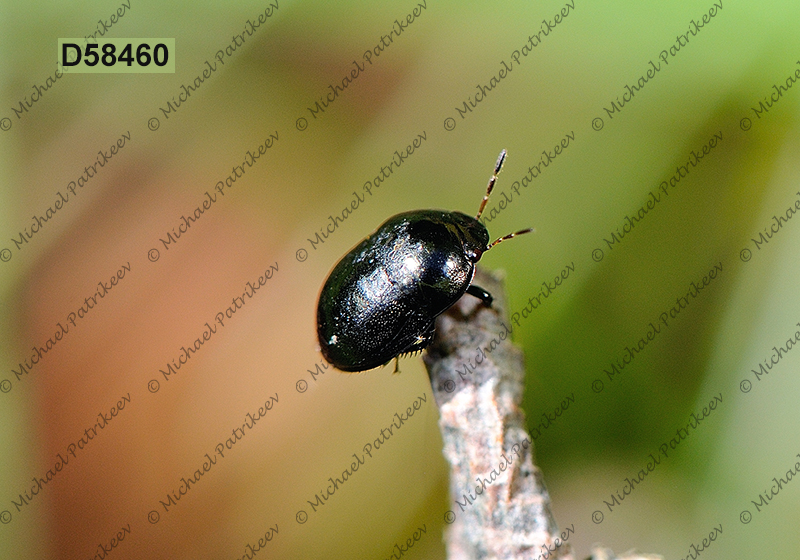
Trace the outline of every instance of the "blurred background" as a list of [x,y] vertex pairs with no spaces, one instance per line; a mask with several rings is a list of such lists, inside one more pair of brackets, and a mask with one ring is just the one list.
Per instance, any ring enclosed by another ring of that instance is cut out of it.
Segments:
[[[759,512],[752,503],[799,460],[798,355],[789,350],[760,380],[752,373],[800,328],[797,286],[800,221],[784,218],[800,197],[800,88],[791,87],[800,59],[800,4],[790,2],[722,3],[693,37],[679,39],[710,13],[713,2],[531,2],[312,2],[164,3],[130,2],[0,2],[0,258],[0,558],[91,558],[114,541],[113,558],[242,558],[252,544],[258,558],[387,558],[422,526],[426,531],[406,556],[443,559],[444,512],[453,509],[431,388],[420,357],[354,376],[322,368],[315,335],[315,302],[326,275],[341,256],[392,214],[422,207],[476,212],[498,152],[506,147],[508,159],[487,210],[498,209],[487,226],[493,238],[532,225],[537,232],[503,244],[484,256],[481,266],[506,271],[510,311],[520,313],[569,264],[575,272],[514,327],[513,339],[524,349],[527,369],[525,411],[532,431],[568,397],[575,400],[534,442],[559,526],[574,525],[573,552],[583,559],[593,543],[684,558],[719,524],[723,533],[702,553],[704,558],[796,557],[800,489],[789,483]],[[83,37],[100,31],[113,38],[175,38],[175,74],[70,74],[54,80],[57,38]],[[310,505],[403,410],[423,394],[429,401],[315,511]],[[717,395],[722,402],[612,512],[605,504]],[[605,373],[715,266],[722,270],[613,380]],[[19,248],[16,240],[124,133],[130,140]],[[221,195],[213,189],[273,134],[279,139]],[[363,187],[420,135],[425,139],[370,195]],[[67,319],[122,269],[125,276],[72,326]],[[218,199],[173,244],[161,243],[204,203],[207,191]],[[207,331],[206,321],[217,329],[173,376],[161,374]],[[605,111],[653,66],[661,67],[617,113]],[[606,241],[655,196],[661,199],[617,244]],[[233,301],[272,266],[278,270],[239,310]],[[522,188],[523,178],[569,134],[569,145]],[[12,372],[50,339],[52,348],[20,379]],[[359,197],[364,200],[320,243],[315,237]],[[272,396],[278,402],[249,429],[240,429]],[[21,507],[13,505],[50,471],[50,480]],[[782,227],[758,247],[752,240],[777,221],[783,215]],[[722,138],[696,166],[687,163],[717,134]],[[162,111],[190,85],[197,89],[172,113]],[[777,101],[758,115],[753,109],[773,93]],[[681,179],[660,196],[659,185],[676,175]],[[230,306],[236,311],[220,325],[213,321]],[[233,444],[221,457],[214,451],[230,437]],[[197,481],[180,497],[181,478]]]

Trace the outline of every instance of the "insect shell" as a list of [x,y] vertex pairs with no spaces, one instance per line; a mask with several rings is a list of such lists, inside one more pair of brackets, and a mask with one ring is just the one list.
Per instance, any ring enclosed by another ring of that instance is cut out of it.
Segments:
[[437,210],[419,210],[394,215],[342,258],[330,273],[320,293],[317,311],[317,328],[320,347],[324,358],[338,369],[347,372],[357,372],[379,367],[402,355],[422,350],[433,341],[435,318],[453,305],[465,292],[479,298],[489,307],[493,297],[480,287],[471,284],[477,263],[485,251],[502,241],[534,230],[526,229],[504,236],[489,245],[489,232],[479,220],[506,158],[506,149],[499,156],[477,215],[475,219],[462,213]]

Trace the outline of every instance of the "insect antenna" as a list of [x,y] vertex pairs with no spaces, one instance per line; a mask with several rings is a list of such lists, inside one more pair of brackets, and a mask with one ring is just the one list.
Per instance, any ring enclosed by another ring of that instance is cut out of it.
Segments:
[[493,242],[487,247],[487,251],[496,245],[505,240],[510,239],[518,235],[528,233],[535,232],[535,228],[527,228],[504,236],[499,238]]
[[[507,151],[503,149],[500,154],[495,165],[493,174],[489,181],[486,192],[484,196],[477,215],[475,219],[478,220],[482,214],[491,193],[497,180],[498,176],[501,171],[507,155]],[[535,228],[527,228],[504,236],[496,240],[487,247],[486,250],[490,249],[494,246],[503,241],[525,233],[535,232]]]
[[504,148],[500,153],[495,165],[493,174],[488,183],[487,189],[475,219],[479,219],[486,205],[496,182],[499,174],[502,169],[507,153],[507,152]]

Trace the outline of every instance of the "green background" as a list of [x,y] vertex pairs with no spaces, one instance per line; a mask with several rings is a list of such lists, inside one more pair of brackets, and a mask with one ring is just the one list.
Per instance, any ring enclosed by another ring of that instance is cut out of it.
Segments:
[[[55,70],[57,38],[90,34],[120,3],[3,3],[0,7],[0,114],[12,127],[0,133],[0,246],[13,249],[12,260],[0,263],[1,380],[98,281],[129,259],[141,273],[126,291],[97,311],[118,318],[86,327],[80,347],[68,340],[39,372],[0,396],[0,510],[5,510],[34,474],[44,472],[65,441],[56,428],[72,418],[82,427],[107,399],[81,396],[75,379],[98,372],[89,387],[118,382],[137,391],[125,429],[97,443],[97,457],[76,464],[98,480],[116,479],[112,490],[68,480],[0,528],[1,558],[87,557],[122,524],[132,524],[132,539],[112,554],[119,557],[233,558],[276,521],[281,533],[258,557],[385,558],[423,523],[428,533],[407,555],[414,558],[442,558],[443,512],[451,508],[435,408],[430,405],[302,526],[294,517],[389,421],[429,387],[420,357],[401,360],[402,375],[392,376],[392,366],[352,377],[329,370],[314,382],[309,373],[319,361],[313,322],[318,290],[338,258],[392,214],[421,207],[475,212],[499,150],[509,150],[490,208],[569,132],[576,140],[488,226],[492,238],[532,225],[537,233],[504,243],[483,257],[482,267],[505,270],[511,311],[521,311],[545,282],[574,261],[575,271],[513,334],[526,355],[529,429],[573,393],[576,402],[534,442],[559,526],[575,525],[573,552],[585,558],[592,543],[683,558],[719,523],[724,531],[702,558],[795,557],[800,547],[796,529],[800,488],[792,481],[758,514],[751,502],[798,461],[798,356],[791,351],[759,382],[751,372],[798,330],[797,261],[800,221],[790,220],[758,250],[752,240],[800,197],[798,88],[791,88],[759,119],[752,109],[798,68],[800,7],[796,2],[729,3],[611,119],[603,110],[714,3],[575,2],[575,9],[462,120],[457,111],[564,2],[427,2],[427,8],[315,119],[309,110],[417,3],[281,2],[272,16],[168,119],[160,112],[268,3],[131,3],[130,10],[108,32],[109,37],[175,37],[175,74],[64,76],[19,119],[11,111]],[[144,516],[261,397],[277,391],[286,403],[247,449],[206,479],[159,525],[149,526]],[[153,398],[143,388],[182,345],[194,339],[213,312],[192,313],[202,301],[217,310],[275,260],[282,270],[266,296],[189,366],[189,372]],[[156,264],[146,254],[251,150],[277,129],[281,140]],[[125,130],[132,142],[23,249],[16,251],[11,240]],[[721,392],[723,403],[612,513],[603,505],[677,430]],[[723,272],[611,382],[603,371],[718,262]],[[323,243],[313,250],[308,240],[353,200],[356,191],[424,130],[428,140]],[[613,250],[604,241],[698,150],[720,131],[723,139]],[[111,456],[138,467],[108,472],[100,465]],[[163,345],[146,337],[151,328],[165,336]],[[294,386],[303,378],[312,388],[303,395]],[[595,509],[606,513],[601,525],[590,520]],[[176,465],[174,472],[158,472],[162,461]],[[745,508],[754,514],[750,524],[739,521]],[[304,263],[294,256],[301,247],[310,252]],[[601,394],[591,389],[597,378],[606,384]]]

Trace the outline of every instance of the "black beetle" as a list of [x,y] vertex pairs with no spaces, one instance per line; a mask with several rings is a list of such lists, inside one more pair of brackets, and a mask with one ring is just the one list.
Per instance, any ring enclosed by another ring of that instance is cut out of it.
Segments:
[[320,347],[324,358],[340,371],[357,372],[379,367],[402,355],[423,349],[433,341],[435,318],[453,305],[465,292],[481,299],[487,306],[491,306],[492,296],[480,287],[471,284],[475,268],[483,253],[501,241],[533,230],[526,229],[501,237],[490,245],[488,230],[479,220],[506,158],[506,149],[499,156],[477,215],[474,219],[462,213],[437,210],[419,210],[398,214],[388,220],[341,259],[330,273],[320,293],[317,311],[317,328]]

